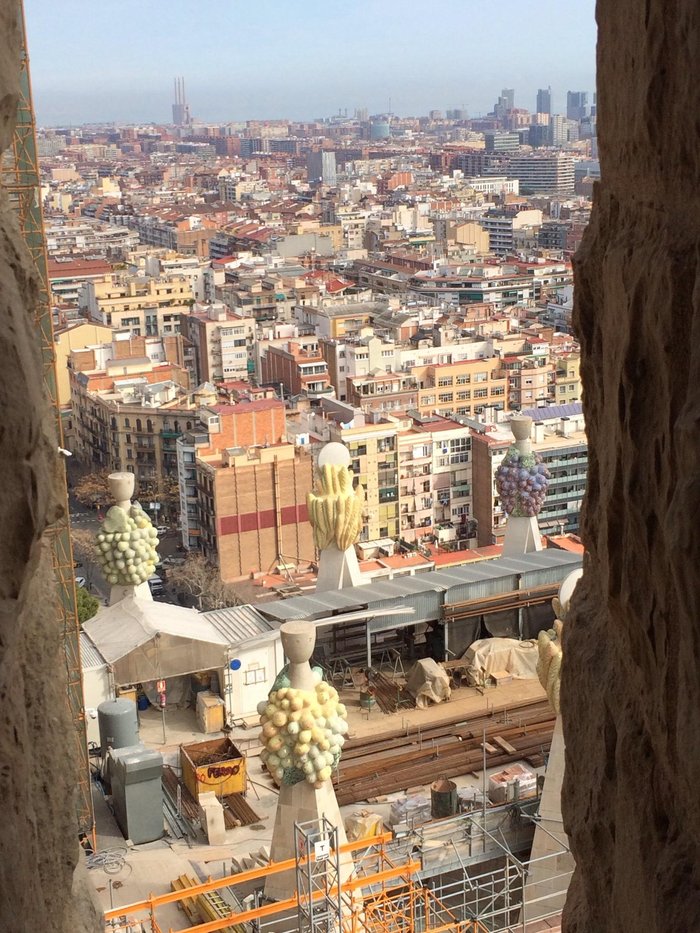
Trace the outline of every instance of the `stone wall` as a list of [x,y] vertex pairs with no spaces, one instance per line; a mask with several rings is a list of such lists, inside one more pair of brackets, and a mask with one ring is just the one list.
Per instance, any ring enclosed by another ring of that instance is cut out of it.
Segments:
[[[66,678],[49,548],[44,539],[45,528],[60,514],[58,447],[49,410],[43,395],[38,333],[32,321],[37,292],[30,259],[21,242],[15,217],[0,187],[0,398],[4,404],[0,431],[0,713],[0,812],[2,816],[0,855],[0,929],[10,931],[52,931],[70,933],[99,928],[83,883],[77,886],[75,900],[72,894],[73,877],[79,854],[74,799],[77,772],[71,756],[74,745],[66,699]],[[17,103],[19,64],[18,2],[3,0],[0,4],[0,152],[10,145]]]
[[581,530],[587,550],[584,577],[573,600],[573,619],[565,626],[562,702],[566,748],[564,819],[578,865],[564,915],[567,933],[600,933],[641,930],[651,933],[700,930],[700,538],[700,218],[700,4],[694,0],[598,0],[598,124],[602,179],[596,190],[593,217],[576,260],[576,327],[581,340],[585,412],[589,442],[588,491]]

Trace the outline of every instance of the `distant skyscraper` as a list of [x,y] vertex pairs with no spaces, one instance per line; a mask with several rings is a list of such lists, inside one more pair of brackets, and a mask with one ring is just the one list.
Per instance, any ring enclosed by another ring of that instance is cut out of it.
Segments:
[[588,93],[583,91],[577,92],[568,91],[567,94],[567,119],[580,120],[589,115],[588,106]]
[[505,110],[514,110],[514,89],[510,89],[504,88],[501,92],[501,99],[503,103]]
[[336,154],[332,151],[321,150],[317,152],[309,152],[307,156],[307,169],[308,181],[311,183],[320,183],[326,186],[335,187],[337,182]]
[[188,105],[186,101],[185,94],[184,77],[176,78],[174,80],[175,100],[172,107],[173,124],[177,126],[185,126],[191,124],[191,119]]
[[536,113],[542,113],[551,114],[551,86],[546,89],[538,89],[536,100]]

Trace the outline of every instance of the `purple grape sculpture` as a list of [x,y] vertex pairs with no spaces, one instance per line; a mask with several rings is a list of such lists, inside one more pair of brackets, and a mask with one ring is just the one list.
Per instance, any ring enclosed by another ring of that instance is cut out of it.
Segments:
[[510,516],[531,518],[538,515],[545,500],[550,477],[550,473],[544,465],[540,456],[534,453],[522,454],[515,445],[509,448],[504,459],[497,469],[495,478],[496,486],[504,511]]

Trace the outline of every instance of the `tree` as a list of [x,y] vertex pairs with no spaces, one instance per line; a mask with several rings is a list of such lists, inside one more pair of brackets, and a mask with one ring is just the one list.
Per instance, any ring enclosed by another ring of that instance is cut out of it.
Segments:
[[92,574],[98,563],[99,550],[95,536],[92,532],[86,529],[76,528],[71,528],[71,539],[74,555],[77,555],[84,567],[86,580],[91,583]]
[[180,513],[180,491],[177,477],[164,475],[156,482],[143,480],[139,482],[137,491],[143,508],[149,513],[149,501],[156,501],[162,506],[157,516],[152,516],[154,523],[160,518],[165,522]]
[[193,555],[188,557],[182,565],[174,567],[168,573],[169,581],[177,591],[187,593],[196,598],[200,610],[208,610],[224,608],[237,605],[241,602],[232,585],[223,582],[216,567],[206,561],[202,555]]
[[113,498],[109,489],[108,479],[109,471],[103,470],[97,472],[85,474],[73,484],[72,493],[77,501],[85,506],[96,509],[104,509],[113,504]]
[[92,595],[83,587],[78,587],[76,594],[76,604],[79,622],[81,626],[87,621],[95,615],[100,607],[100,603],[98,599]]

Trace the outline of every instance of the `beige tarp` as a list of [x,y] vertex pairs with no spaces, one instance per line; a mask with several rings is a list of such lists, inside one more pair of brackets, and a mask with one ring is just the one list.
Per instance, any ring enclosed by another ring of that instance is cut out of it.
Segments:
[[449,676],[432,658],[418,660],[408,672],[406,685],[408,690],[415,698],[417,708],[426,708],[430,702],[437,703],[450,698],[451,692]]
[[82,627],[112,669],[116,685],[141,683],[180,676],[194,672],[223,668],[226,664],[227,642],[203,615],[193,610],[134,596],[128,596],[113,605],[100,609],[96,615]]
[[489,674],[496,672],[508,672],[515,678],[529,679],[537,677],[536,667],[538,656],[537,642],[530,640],[520,642],[516,639],[495,637],[476,641],[468,648],[463,657],[469,662],[466,672],[471,683],[482,683],[484,673]]

